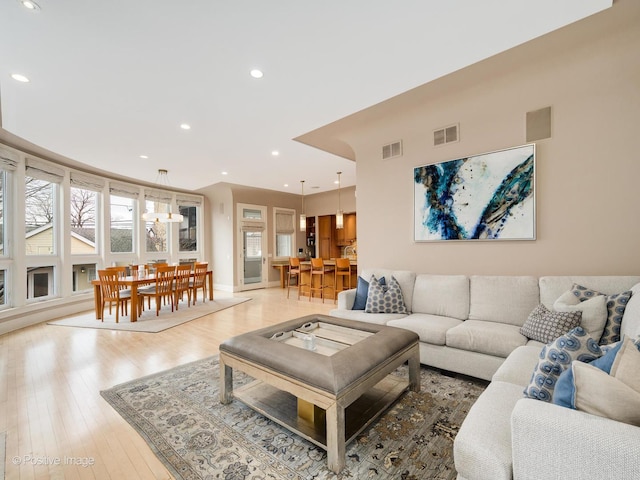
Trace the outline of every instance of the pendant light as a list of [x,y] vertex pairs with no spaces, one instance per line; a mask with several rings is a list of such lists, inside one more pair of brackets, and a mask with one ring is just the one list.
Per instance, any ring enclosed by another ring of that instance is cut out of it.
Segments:
[[344,225],[343,218],[343,212],[341,208],[340,196],[341,184],[340,177],[342,172],[338,171],[340,172],[337,172],[338,178],[338,207],[336,215],[336,229],[342,229]]
[[301,232],[305,232],[306,230],[306,216],[304,212],[304,180],[301,180],[301,187],[302,205],[301,212],[299,220],[299,227]]
[[[165,223],[176,223],[184,221],[184,216],[178,213],[173,214],[171,210],[171,206],[169,206],[169,212],[143,212],[142,219],[146,221],[151,221]],[[160,185],[160,186],[169,187],[168,170],[164,169],[159,169],[156,179],[156,183]]]

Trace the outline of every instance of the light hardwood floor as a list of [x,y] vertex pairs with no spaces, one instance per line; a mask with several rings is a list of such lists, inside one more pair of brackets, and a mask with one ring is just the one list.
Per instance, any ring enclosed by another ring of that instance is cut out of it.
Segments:
[[[294,292],[287,301],[285,289],[273,288],[235,294],[253,300],[158,333],[143,333],[87,329],[40,324],[0,336],[0,432],[6,431],[6,479],[168,479],[173,478],[143,440],[100,396],[100,391],[124,382],[218,353],[218,345],[227,337],[312,313],[326,313],[335,306],[332,301],[296,299]],[[74,462],[93,463],[89,466],[68,464]],[[234,295],[216,292],[219,297]]]

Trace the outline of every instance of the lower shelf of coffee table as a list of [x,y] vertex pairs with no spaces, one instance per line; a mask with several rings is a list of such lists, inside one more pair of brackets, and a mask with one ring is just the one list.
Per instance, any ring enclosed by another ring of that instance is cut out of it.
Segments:
[[[297,407],[297,397],[261,381],[255,381],[234,390],[234,396],[257,412],[324,449],[327,447],[325,423],[316,424],[299,417]],[[408,381],[395,375],[388,375],[371,389],[346,408],[345,413],[345,444],[347,444],[366,428],[391,405],[397,400],[408,387]]]

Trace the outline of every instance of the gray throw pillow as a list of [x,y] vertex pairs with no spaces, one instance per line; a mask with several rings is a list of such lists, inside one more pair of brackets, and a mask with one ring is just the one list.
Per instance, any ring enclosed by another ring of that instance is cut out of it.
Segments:
[[561,312],[551,311],[542,304],[539,304],[531,313],[521,328],[520,333],[530,339],[544,343],[548,343],[563,335],[579,325],[583,313],[579,311],[571,312]]
[[368,295],[365,310],[366,313],[387,313],[408,314],[408,310],[404,302],[401,287],[393,275],[386,286],[372,275],[369,285]]

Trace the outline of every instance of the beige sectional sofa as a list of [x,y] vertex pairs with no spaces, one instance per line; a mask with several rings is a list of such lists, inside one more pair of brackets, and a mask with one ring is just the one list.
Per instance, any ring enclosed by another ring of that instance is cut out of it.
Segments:
[[[409,314],[375,314],[352,309],[356,290],[340,292],[337,308],[329,313],[334,316],[407,328],[420,335],[420,359],[423,364],[488,380],[490,384],[471,409],[455,439],[454,456],[459,480],[503,479],[602,478],[636,478],[640,469],[640,428],[540,401],[524,398],[523,389],[528,385],[544,344],[520,335],[520,328],[539,303],[552,310],[555,301],[576,283],[609,295],[630,290],[634,292],[625,311],[622,323],[622,333],[634,337],[640,335],[640,276],[487,276],[435,275],[366,268],[359,275],[366,279],[394,276],[400,285]],[[592,336],[599,338],[598,326],[590,326]]]

